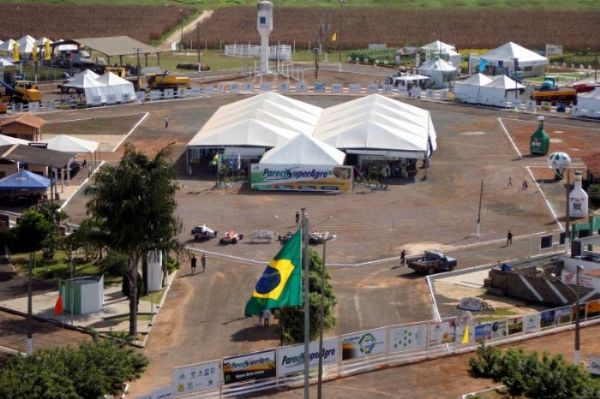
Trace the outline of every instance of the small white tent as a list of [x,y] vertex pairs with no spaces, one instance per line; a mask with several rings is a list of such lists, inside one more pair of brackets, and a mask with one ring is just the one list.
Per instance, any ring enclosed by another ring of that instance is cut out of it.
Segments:
[[40,142],[48,144],[47,148],[56,151],[72,153],[93,153],[98,150],[99,143],[94,141],[82,139],[67,135],[61,134],[49,139],[41,140]]
[[431,55],[440,55],[459,71],[462,59],[460,54],[456,50],[455,46],[436,40],[419,48],[426,52],[427,58],[431,58]]
[[299,134],[287,142],[266,152],[261,159],[260,164],[295,165],[317,165],[321,166],[328,165],[342,165],[345,158],[345,153],[308,135],[303,134]]
[[133,83],[122,78],[113,73],[110,72],[103,75],[97,79],[99,83],[106,86],[106,95],[103,99],[103,102],[109,104],[130,102],[135,100],[136,96]]
[[[67,84],[80,85],[82,84],[86,76],[90,77],[92,79],[97,79],[101,76],[89,69],[87,69],[73,76],[67,80]],[[71,86],[74,87],[76,86]]]
[[505,107],[507,102],[515,99],[515,91],[524,89],[524,86],[518,83],[505,75],[499,75],[494,77],[492,81],[481,87],[479,91],[478,102],[485,105],[490,105],[494,106]]
[[510,72],[511,77],[514,73],[514,65],[516,60],[518,64],[519,71],[522,71],[524,77],[536,76],[543,75],[545,66],[547,66],[549,62],[547,58],[540,55],[517,44],[512,42],[508,42],[497,48],[492,50],[487,53],[480,56],[480,65],[490,65],[500,73]]
[[100,105],[105,101],[107,89],[106,85],[99,82],[94,76],[95,75],[92,71],[86,70],[73,78],[62,86],[66,88],[73,88],[84,92],[87,105]]
[[592,92],[585,93],[581,93],[577,95],[577,105],[573,107],[572,114],[573,116],[595,118],[600,118],[600,87],[596,87]]
[[33,50],[33,47],[36,46],[36,39],[29,35],[26,35],[22,37],[22,38],[18,40],[19,46],[19,50],[20,54],[24,55],[27,54],[31,54]]
[[420,74],[430,77],[430,82],[433,88],[448,88],[452,82],[456,79],[456,68],[451,65],[443,59],[437,58],[424,62],[418,69]]
[[9,39],[1,44],[0,45],[0,51],[5,52],[3,53],[8,53],[12,51],[15,43],[16,43],[15,40],[11,39]]
[[0,146],[17,144],[28,145],[30,142],[26,140],[13,137],[1,134],[0,135]]
[[493,81],[488,76],[478,73],[464,80],[455,82],[454,92],[456,99],[462,102],[471,103],[475,104],[479,102],[479,92],[481,87]]

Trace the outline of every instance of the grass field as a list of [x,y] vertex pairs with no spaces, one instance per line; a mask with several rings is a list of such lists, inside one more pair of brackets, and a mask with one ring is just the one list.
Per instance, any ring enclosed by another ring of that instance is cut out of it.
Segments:
[[[513,9],[525,8],[530,9],[557,9],[580,10],[600,9],[600,1],[594,0],[569,0],[561,2],[554,0],[531,0],[526,2],[515,0],[349,0],[344,7],[387,7],[413,9],[454,8],[468,8],[475,9],[490,8]],[[256,0],[37,0],[36,3],[68,4],[76,4],[95,5],[99,4],[122,5],[181,5],[194,6],[207,9],[237,5],[247,5],[252,6],[256,5]],[[339,0],[272,0],[275,5],[310,7],[339,7]],[[4,0],[4,3],[17,3],[21,0]]]

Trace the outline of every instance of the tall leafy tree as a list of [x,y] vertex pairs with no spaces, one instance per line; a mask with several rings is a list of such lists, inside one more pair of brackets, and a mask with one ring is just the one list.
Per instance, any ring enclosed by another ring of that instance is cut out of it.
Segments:
[[178,188],[175,179],[175,172],[168,161],[169,147],[163,149],[152,159],[137,150],[131,145],[126,145],[124,154],[118,166],[106,165],[98,172],[92,185],[87,188],[85,193],[91,197],[87,206],[88,212],[95,220],[109,247],[127,254],[129,259],[126,275],[129,284],[130,316],[130,335],[137,336],[137,277],[139,264],[142,257],[148,250],[171,248],[176,245],[176,236],[181,229],[181,225],[175,214],[176,206],[175,194]]

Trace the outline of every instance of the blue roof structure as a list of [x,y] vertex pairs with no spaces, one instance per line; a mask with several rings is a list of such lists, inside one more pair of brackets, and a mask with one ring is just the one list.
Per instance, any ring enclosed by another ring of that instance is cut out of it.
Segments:
[[0,190],[38,190],[47,189],[51,184],[51,180],[40,175],[24,170],[22,170],[12,175],[10,175],[0,180]]

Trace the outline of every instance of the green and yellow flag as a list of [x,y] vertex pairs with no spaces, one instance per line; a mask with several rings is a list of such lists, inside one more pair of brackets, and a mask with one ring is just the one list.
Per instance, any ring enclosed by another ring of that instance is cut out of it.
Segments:
[[256,315],[266,309],[275,309],[302,305],[302,263],[301,259],[302,247],[302,242],[301,231],[299,230],[289,238],[283,247],[265,269],[258,281],[250,299],[247,303],[245,309],[245,316],[251,316]]

